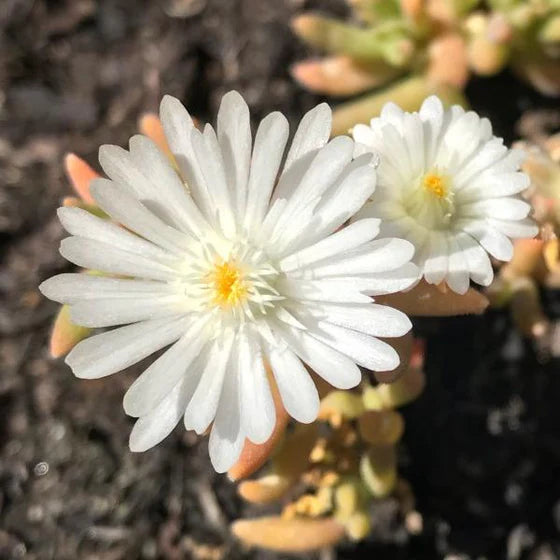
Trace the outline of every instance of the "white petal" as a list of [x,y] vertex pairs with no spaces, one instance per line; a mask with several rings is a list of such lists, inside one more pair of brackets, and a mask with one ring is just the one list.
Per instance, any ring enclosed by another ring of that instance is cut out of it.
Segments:
[[405,113],[399,106],[392,102],[387,102],[389,103],[385,103],[381,110],[380,115],[381,119],[386,120],[392,124],[399,129],[402,125],[402,123]]
[[362,124],[358,124],[353,127],[352,131],[352,135],[356,143],[360,143],[369,148],[373,146],[374,138],[374,134],[372,130],[369,126]]
[[412,176],[414,171],[411,167],[406,143],[399,131],[392,125],[384,122],[380,129],[380,134],[384,145],[380,151],[381,161],[381,166],[388,165],[392,167],[395,174],[400,177],[401,182]]
[[506,173],[514,171],[518,171],[521,165],[527,157],[524,151],[519,149],[510,149],[503,157],[495,160],[484,172],[486,174],[497,174]]
[[414,246],[406,240],[400,239],[380,239],[369,243],[352,252],[346,256],[331,259],[329,263],[312,266],[307,269],[312,274],[312,278],[321,278],[347,276],[378,273],[399,268],[410,260],[414,253]]
[[186,380],[179,381],[161,402],[149,413],[143,416],[136,421],[129,438],[129,446],[132,452],[143,452],[155,446],[168,436],[178,423],[184,413],[185,408],[188,401],[188,393],[185,389],[186,384]]
[[499,260],[506,261],[512,260],[513,252],[513,246],[510,240],[502,233],[481,221],[468,221],[458,222],[458,226],[478,240],[483,247],[494,257]]
[[91,379],[103,377],[117,372],[137,362],[178,339],[185,330],[189,320],[184,317],[171,317],[160,319],[156,319],[122,327],[87,338],[76,345],[68,355],[65,360],[77,377]]
[[102,298],[130,298],[137,299],[145,296],[164,295],[171,293],[175,288],[169,284],[160,282],[119,279],[74,273],[66,273],[52,277],[41,284],[39,288],[44,295],[50,299],[62,303],[75,303],[79,301],[87,301]]
[[435,155],[439,146],[440,138],[445,116],[443,105],[437,96],[429,96],[423,103],[420,109],[419,114],[424,123],[424,136],[426,144],[425,149],[426,166],[431,165]]
[[279,307],[274,310],[275,316],[279,321],[293,327],[297,329],[306,330],[306,327],[296,318],[294,314],[290,312],[284,307]]
[[232,191],[235,195],[236,200],[237,214],[241,217],[245,211],[247,192],[247,186],[251,157],[251,145],[252,141],[251,134],[249,109],[246,103],[239,93],[235,91],[230,91],[223,96],[217,118],[217,132],[223,158],[225,171]]
[[480,245],[480,244],[469,235],[465,233],[460,233],[456,239],[463,252],[463,256],[467,262],[471,278],[476,282],[484,286],[489,286],[493,279],[493,271],[491,263],[487,253]]
[[283,296],[296,299],[314,301],[325,301],[355,303],[368,303],[372,300],[367,296],[362,294],[362,290],[356,288],[350,280],[345,278],[314,281],[310,281],[298,279],[291,279],[287,277],[281,278],[277,284],[277,288]]
[[[302,244],[307,245],[313,242],[309,235],[309,232],[315,232],[318,225],[319,221],[313,214],[319,198],[317,198],[289,212],[288,225],[284,226],[276,225],[274,231],[270,234],[266,229],[264,238],[269,240],[270,245],[273,249],[270,253],[274,258],[279,259],[283,256],[295,252]],[[284,219],[287,215],[280,211],[279,215],[280,219]]]
[[168,158],[160,151],[152,140],[142,135],[136,135],[131,138],[129,143],[131,156],[137,166],[152,183],[158,191],[159,199],[164,201],[166,212],[177,226],[188,232],[193,231],[197,232],[204,231],[208,226],[189,194],[185,185],[171,164]]
[[72,263],[85,268],[121,275],[157,280],[169,281],[176,279],[177,273],[174,269],[159,263],[150,255],[140,255],[117,249],[113,245],[79,237],[73,237],[62,240],[60,247],[60,252],[62,256]]
[[185,413],[185,427],[189,430],[195,430],[197,434],[202,434],[208,427],[215,417],[222,389],[224,377],[227,369],[233,340],[232,336],[223,336],[215,341],[210,349],[207,362],[198,385]]
[[242,421],[243,429],[249,440],[257,444],[265,443],[271,435],[275,425],[276,414],[269,383],[263,361],[262,351],[252,336],[243,335],[239,339],[239,364],[240,386],[240,397],[242,413]]
[[460,209],[461,217],[479,217],[486,216],[498,219],[511,220],[520,220],[527,217],[531,209],[530,205],[524,201],[516,198],[509,198],[484,199],[472,203],[461,205]]
[[[127,190],[129,194],[148,205],[151,210],[166,221],[171,223],[186,222],[180,211],[186,208],[182,203],[186,200],[181,194],[184,188],[167,160],[148,139],[139,136],[131,140],[131,146],[135,148],[134,153],[130,153],[120,147],[108,145],[101,147],[99,151],[99,160],[108,177]],[[147,174],[143,171],[148,169]]]
[[269,353],[269,361],[286,411],[296,420],[303,423],[310,423],[316,419],[319,408],[319,398],[317,390],[309,374],[295,354],[289,348],[272,348]]
[[303,331],[295,329],[282,329],[282,335],[297,354],[308,366],[326,381],[333,386],[340,389],[347,389],[352,388],[358,385],[361,379],[361,371],[350,358],[317,340]]
[[169,95],[165,95],[162,99],[160,106],[160,117],[167,141],[171,150],[174,154],[186,156],[190,156],[190,133],[194,126],[193,120],[188,112],[179,100]]
[[[123,404],[125,412],[131,416],[138,417],[146,414],[153,410],[182,378],[186,379],[185,393],[190,400],[199,380],[204,364],[201,360],[195,360],[201,352],[206,343],[206,338],[200,335],[201,324],[197,323],[187,330],[186,334],[155,361],[138,377],[125,394]],[[180,415],[184,415],[184,408]]]
[[211,125],[206,125],[203,135],[196,128],[192,132],[192,145],[207,188],[212,202],[212,207],[208,210],[212,217],[217,217],[222,230],[226,236],[231,235],[235,232],[235,222],[233,214],[232,197],[233,193],[230,192],[226,178],[223,159],[218,141],[215,133]]
[[355,248],[375,238],[379,230],[379,220],[375,219],[363,219],[355,222],[326,238],[281,260],[279,264],[280,268],[285,272],[304,267]]
[[169,95],[165,95],[160,104],[160,117],[167,142],[183,175],[189,184],[197,181],[200,176],[200,172],[194,160],[194,156],[191,143],[191,132],[195,127],[192,119],[188,112],[179,100]]
[[325,103],[321,103],[305,114],[301,121],[295,134],[283,169],[287,170],[291,167],[293,163],[309,152],[322,147],[327,142],[331,132],[332,118],[332,113],[329,105]]
[[353,359],[359,365],[375,371],[390,371],[396,368],[399,364],[400,360],[396,351],[389,345],[371,336],[352,330],[348,329],[323,321],[318,321],[317,328],[309,327],[309,334],[318,340]]
[[217,473],[224,473],[234,466],[239,459],[245,442],[245,434],[240,430],[233,434],[233,424],[226,418],[219,417],[219,421],[217,420],[212,429],[209,440],[209,454],[212,465]]
[[476,177],[466,186],[457,193],[457,199],[462,203],[479,199],[490,198],[496,198],[510,196],[517,194],[528,188],[530,181],[529,176],[523,173],[515,172],[505,173],[483,177]]
[[381,295],[399,292],[409,288],[419,280],[419,271],[417,266],[411,262],[391,271],[359,276],[337,277],[312,281],[286,278],[281,280],[278,285],[279,291],[285,296],[303,300],[357,303],[370,302],[369,296]]
[[453,170],[460,168],[464,161],[468,159],[474,151],[479,148],[481,141],[478,127],[480,119],[476,113],[470,110],[452,121],[444,134],[435,160],[446,169]]
[[486,170],[491,170],[493,165],[504,158],[508,152],[507,147],[503,145],[503,140],[499,138],[493,138],[482,146],[476,156],[466,162],[462,168],[458,171],[454,177],[454,183],[455,187],[460,189],[471,183],[474,178]]
[[449,252],[448,271],[446,277],[446,281],[449,287],[455,292],[461,294],[466,293],[469,287],[469,273],[467,261],[457,241],[451,237],[448,240]]
[[419,115],[425,120],[433,120],[442,119],[444,110],[441,100],[435,95],[431,95],[424,100],[419,111]]
[[490,120],[487,118],[480,118],[479,125],[479,135],[482,141],[487,141],[491,139],[493,134],[492,126]]
[[167,141],[178,165],[182,175],[186,180],[192,195],[198,207],[207,218],[213,216],[212,204],[205,181],[192,146],[192,133],[195,128],[191,117],[182,104],[176,99],[166,94],[162,99],[160,107],[160,117]]
[[242,449],[245,438],[241,423],[240,404],[240,376],[244,373],[239,370],[239,362],[236,348],[232,348],[231,366],[224,380],[216,415],[209,441],[209,453],[213,467],[219,473],[226,472],[238,459]]
[[321,227],[317,228],[316,239],[335,230],[355,214],[374,193],[376,185],[376,175],[375,168],[371,162],[371,154],[365,154],[352,162],[346,169],[337,182],[325,195],[316,210],[316,215],[321,219]]
[[538,226],[532,219],[528,218],[521,220],[512,221],[489,218],[488,223],[503,234],[511,238],[532,238],[536,236],[539,230]]
[[189,244],[191,238],[164,222],[151,212],[140,202],[114,182],[103,179],[96,179],[91,186],[91,192],[98,205],[117,222],[159,246],[174,253],[182,253]]
[[425,150],[424,129],[422,121],[417,114],[405,113],[402,118],[402,125],[403,137],[406,143],[409,162],[409,166],[415,176],[419,176],[425,168]]
[[266,212],[275,183],[288,137],[289,127],[287,119],[279,111],[270,114],[262,120],[256,134],[251,164],[247,200],[247,206],[245,220],[245,226],[249,229],[254,225],[259,225]]
[[424,276],[427,282],[431,284],[439,284],[444,278],[447,272],[448,266],[448,247],[446,237],[445,235],[439,232],[432,232],[430,236],[429,253],[424,264]]
[[386,272],[376,273],[368,277],[361,277],[349,279],[355,284],[357,289],[368,295],[373,296],[400,292],[411,287],[419,280],[420,272],[417,266],[413,263],[409,262],[394,270]]
[[[271,243],[274,243],[274,236],[285,236],[287,228],[292,235],[295,230],[301,230],[306,224],[302,224],[297,218],[298,212],[314,201],[318,202],[318,198],[333,184],[350,162],[353,154],[353,141],[347,137],[337,137],[331,141],[316,154],[308,169],[292,192],[285,194],[288,202],[284,211],[280,216],[272,233]],[[278,188],[282,188],[281,182]]]
[[104,171],[108,177],[117,183],[123,185],[132,195],[141,200],[147,200],[154,201],[159,200],[157,191],[151,183],[136,166],[133,161],[129,152],[121,147],[113,145],[104,145],[99,148],[99,161]]
[[72,207],[63,207],[58,209],[57,214],[64,228],[73,235],[82,238],[98,241],[128,252],[165,261],[169,261],[173,257],[169,253],[129,232],[115,224],[100,218],[80,208]]
[[72,305],[71,310],[71,319],[73,323],[86,327],[95,328],[108,327],[185,313],[189,310],[183,295],[177,294],[163,295],[158,294],[154,295],[143,295],[140,299],[122,298],[105,298],[79,302]]
[[312,314],[317,319],[335,324],[345,328],[354,330],[378,337],[400,337],[407,333],[412,327],[411,323],[407,316],[400,311],[384,305],[372,304],[365,305],[359,304],[318,303],[307,307],[306,311]]

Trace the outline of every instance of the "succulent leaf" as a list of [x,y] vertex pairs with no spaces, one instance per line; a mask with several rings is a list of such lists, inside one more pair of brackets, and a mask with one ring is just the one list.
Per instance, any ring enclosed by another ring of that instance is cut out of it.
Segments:
[[480,314],[484,312],[489,303],[487,298],[479,292],[471,288],[464,294],[460,295],[450,290],[443,291],[437,286],[422,281],[410,291],[387,296],[378,296],[377,301],[396,308],[411,316],[451,316],[469,314]]
[[239,520],[233,523],[231,528],[235,536],[248,546],[255,546],[282,552],[300,553],[334,545],[344,538],[345,532],[345,527],[332,518],[311,519],[301,518],[288,519],[280,517],[263,517],[258,519],[244,520]]
[[466,105],[465,99],[458,90],[447,85],[437,84],[422,76],[412,76],[398,82],[382,90],[340,105],[336,108],[333,114],[333,135],[346,134],[355,124],[367,122],[372,118],[378,116],[383,106],[388,102],[394,102],[406,111],[417,111],[425,98],[434,93],[438,94],[443,101],[448,104],[455,103]]
[[91,329],[76,325],[70,320],[70,307],[64,304],[60,309],[54,323],[50,341],[50,353],[52,357],[57,358],[66,354],[80,341],[89,336]]
[[388,496],[393,490],[397,481],[396,464],[396,452],[394,446],[372,446],[367,453],[362,456],[360,463],[360,472],[362,480],[368,489],[374,497],[379,498]]

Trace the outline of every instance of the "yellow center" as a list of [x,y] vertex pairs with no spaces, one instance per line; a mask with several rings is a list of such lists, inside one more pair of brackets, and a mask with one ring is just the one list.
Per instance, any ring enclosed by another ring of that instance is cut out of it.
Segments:
[[448,182],[446,177],[435,173],[429,173],[424,176],[423,181],[423,185],[426,190],[434,195],[440,199],[446,198],[448,193],[447,182]]
[[218,305],[223,307],[228,306],[234,306],[238,304],[242,298],[244,298],[247,292],[247,288],[243,279],[242,274],[238,267],[233,263],[229,262],[225,262],[221,264],[216,264],[214,270],[209,273],[209,280],[213,286],[214,291],[213,302]]

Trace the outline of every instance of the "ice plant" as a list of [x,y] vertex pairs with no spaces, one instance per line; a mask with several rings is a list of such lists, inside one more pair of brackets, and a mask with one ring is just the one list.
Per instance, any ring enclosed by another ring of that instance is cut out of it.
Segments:
[[381,218],[381,235],[399,237],[410,240],[417,249],[413,260],[420,268],[424,279],[431,284],[446,283],[453,291],[462,294],[468,290],[470,279],[487,287],[494,277],[489,254],[500,261],[509,261],[514,253],[510,238],[533,238],[538,228],[528,216],[531,208],[518,194],[529,186],[529,177],[518,170],[525,154],[519,150],[508,150],[501,139],[493,136],[490,122],[472,111],[466,112],[457,105],[445,111],[440,100],[433,96],[424,101],[419,113],[407,113],[391,102],[383,108],[380,117],[372,119],[370,126],[358,125],[352,130],[359,152],[372,151],[379,156],[378,185],[372,198],[357,215],[355,219]]
[[[372,384],[365,378],[358,390],[348,391],[333,390],[324,384],[320,384],[321,404],[318,420],[310,425],[299,425],[285,437],[264,471],[257,478],[241,481],[237,492],[246,501],[257,504],[282,503],[281,515],[235,521],[232,526],[233,533],[245,544],[283,552],[302,552],[323,548],[346,538],[357,541],[367,538],[372,531],[371,510],[381,502],[391,500],[403,516],[418,515],[414,510],[414,500],[408,483],[398,476],[397,447],[404,431],[404,418],[397,409],[415,400],[421,394],[425,384],[423,369],[423,344],[417,340],[399,378],[390,383]],[[412,343],[412,334],[407,337]]]
[[344,133],[353,125],[377,114],[385,101],[392,100],[408,110],[417,110],[425,96],[435,93],[449,101],[460,102],[465,86],[472,75],[486,76],[495,75],[508,65],[535,88],[548,95],[560,96],[559,48],[560,36],[560,8],[556,0],[490,0],[484,3],[474,0],[346,0],[353,15],[349,22],[311,13],[300,14],[293,21],[294,32],[311,47],[328,55],[299,62],[291,69],[295,79],[309,90],[329,95],[348,97],[364,93],[363,97],[345,103],[336,109],[333,129],[338,133]]
[[268,440],[276,422],[267,369],[271,371],[287,412],[299,422],[312,422],[319,412],[318,392],[304,364],[336,388],[350,388],[360,383],[359,365],[380,372],[398,367],[398,352],[377,337],[400,337],[410,329],[409,319],[396,309],[371,303],[370,295],[390,293],[408,287],[417,278],[417,269],[410,261],[415,248],[403,239],[376,239],[380,221],[367,218],[342,227],[375,190],[375,172],[370,153],[354,158],[354,142],[348,137],[330,138],[331,110],[323,103],[303,117],[284,161],[283,156],[288,137],[288,122],[281,113],[271,113],[259,124],[253,146],[248,106],[234,91],[223,97],[216,130],[208,124],[201,133],[181,103],[170,96],[162,100],[160,116],[176,168],[149,138],[138,135],[130,140],[130,151],[112,145],[100,148],[99,160],[109,179],[96,178],[89,191],[110,220],[76,207],[59,209],[60,221],[71,236],[61,242],[61,254],[75,264],[104,274],[63,274],[45,281],[40,288],[49,298],[70,305],[72,322],[91,328],[118,327],[81,341],[65,358],[76,376],[88,379],[106,377],[170,345],[133,384],[123,399],[126,413],[138,418],[129,439],[132,451],[146,451],[167,436],[183,416],[186,428],[202,434],[212,425],[209,444],[210,456],[216,471],[225,471],[237,460],[246,438],[256,444]]
[[560,133],[548,137],[546,127],[549,123],[548,115],[538,120],[528,113],[524,120],[533,122],[531,129],[526,131],[528,140],[518,144],[529,154],[522,167],[531,178],[531,187],[527,195],[534,209],[534,217],[539,226],[540,234],[537,239],[522,239],[515,242],[513,258],[508,264],[502,267],[487,292],[491,302],[496,307],[509,307],[512,319],[519,332],[533,341],[541,360],[560,357],[560,321],[547,311],[543,299],[560,288],[560,161]]

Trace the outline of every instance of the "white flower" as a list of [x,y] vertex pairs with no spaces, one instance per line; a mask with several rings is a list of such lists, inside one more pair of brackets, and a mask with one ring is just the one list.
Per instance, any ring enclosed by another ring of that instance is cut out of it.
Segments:
[[471,111],[467,112],[457,105],[445,111],[440,100],[433,96],[426,99],[418,113],[405,113],[393,103],[386,104],[379,118],[372,119],[371,126],[357,125],[352,132],[357,144],[357,153],[372,151],[377,154],[380,164],[377,170],[378,184],[374,195],[354,219],[377,217],[382,220],[380,232],[381,236],[394,236],[410,240],[416,247],[414,260],[428,283],[437,284],[445,281],[454,292],[465,293],[469,286],[469,279],[486,286],[493,280],[493,270],[487,253],[500,260],[511,260],[513,249],[510,238],[534,237],[538,230],[529,217],[530,206],[517,195],[529,185],[529,177],[518,171],[524,152],[506,149],[502,139],[493,136],[490,122]]
[[187,188],[171,164],[147,137],[135,136],[130,141],[130,152],[115,146],[102,146],[98,159],[110,179],[97,179],[91,190],[96,202],[114,221],[104,220],[78,208],[59,208],[61,223],[72,236],[62,241],[61,254],[80,267],[102,271],[107,275],[62,274],[44,282],[40,289],[51,299],[70,304],[72,321],[88,327],[120,327],[81,341],[65,359],[78,377],[91,379],[110,375],[171,344],[132,385],[124,399],[125,412],[138,418],[130,437],[131,450],[144,451],[164,439],[184,415],[185,427],[201,434],[213,423],[208,447],[215,470],[226,471],[239,457],[245,438],[257,444],[268,440],[275,424],[275,411],[265,364],[271,368],[287,412],[301,423],[315,420],[319,405],[318,392],[303,362],[336,388],[350,388],[360,383],[360,366],[375,370],[392,370],[400,360],[392,347],[375,337],[399,337],[411,329],[409,319],[397,310],[372,303],[368,296],[402,290],[417,280],[417,268],[409,262],[414,250],[409,242],[397,239],[375,240],[380,221],[370,218],[339,229],[368,199],[375,189],[375,173],[369,154],[353,160],[354,142],[347,136],[328,141],[331,127],[331,110],[323,103],[303,117],[283,165],[283,156],[288,137],[288,122],[281,113],[271,113],[261,122],[252,147],[248,106],[236,91],[224,96],[218,116],[217,133],[208,124],[201,134],[178,99],[164,97],[160,108],[165,134]]

